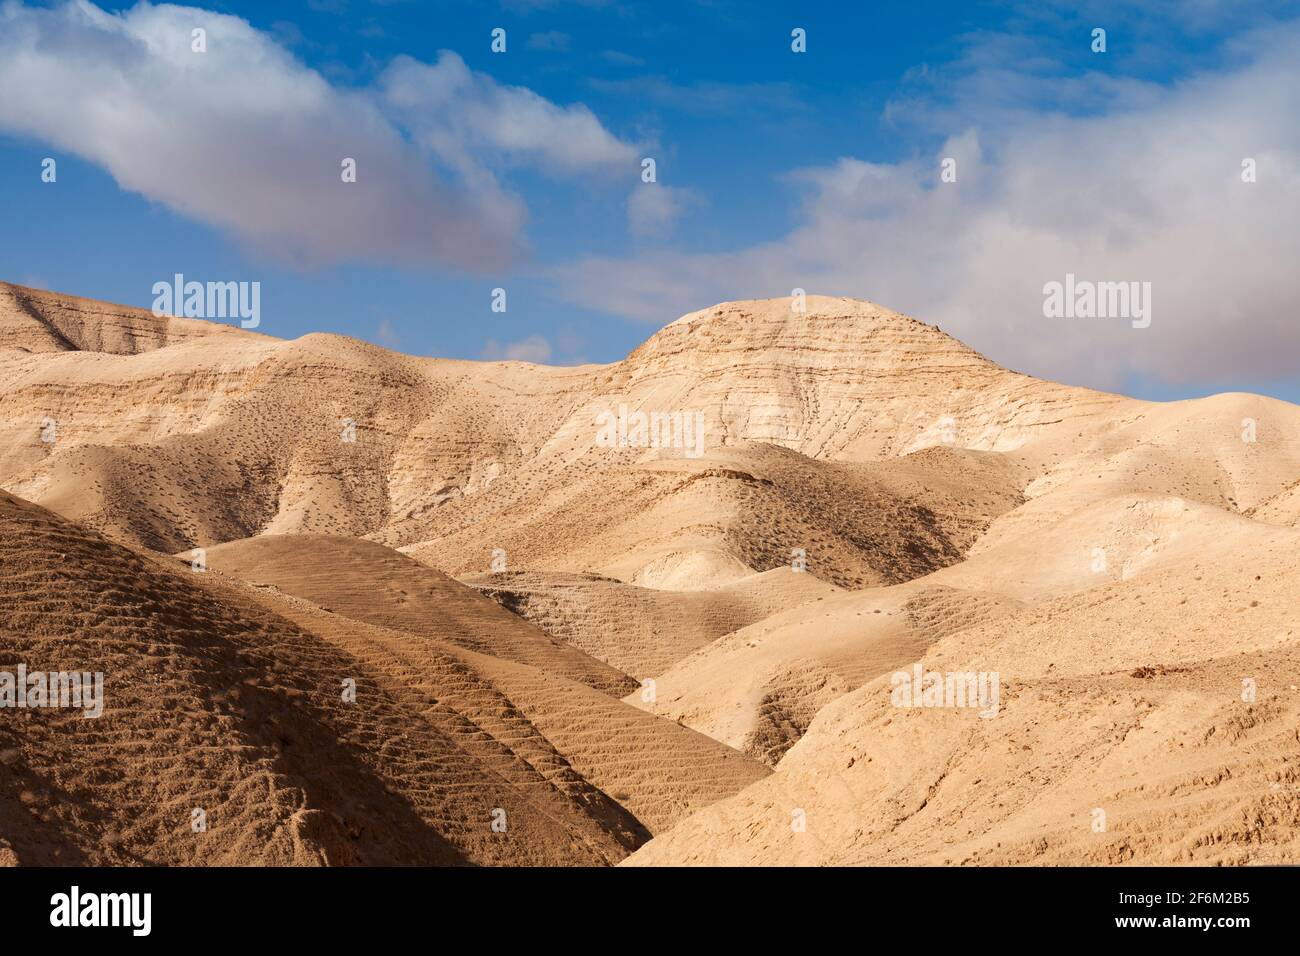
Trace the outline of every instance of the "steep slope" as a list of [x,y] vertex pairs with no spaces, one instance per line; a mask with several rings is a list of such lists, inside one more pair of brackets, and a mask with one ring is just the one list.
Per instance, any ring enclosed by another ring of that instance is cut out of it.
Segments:
[[[877,681],[829,705],[771,778],[660,835],[628,859],[631,865],[1120,865],[1296,864],[1300,857],[1294,833],[1300,818],[1300,769],[1296,763],[1294,732],[1299,713],[1289,684],[1299,660],[1293,651],[1161,671],[1089,676],[1086,680],[1029,680],[1004,690],[998,718],[983,721],[971,711],[899,710],[890,706],[888,681]],[[1241,701],[1241,673],[1253,674],[1262,688],[1254,705]]]
[[[68,709],[6,710],[0,764],[9,783],[0,804],[0,836],[20,862],[86,864],[609,863],[621,857],[644,833],[634,820],[582,779],[520,780],[525,761],[500,744],[486,745],[484,731],[450,712],[434,720],[424,702],[392,693],[364,661],[263,607],[245,589],[164,558],[135,553],[12,496],[0,493],[0,638],[7,667],[25,666],[29,672],[73,669],[104,674],[104,709],[96,719]],[[511,822],[507,836],[491,829],[494,808],[502,808]],[[346,681],[355,681],[355,703],[340,691]],[[193,828],[194,810],[206,813],[205,828]]]
[[554,638],[455,580],[377,543],[335,536],[305,535],[265,535],[206,549],[207,567],[251,582],[269,585],[340,615],[382,627],[430,637],[485,654],[536,666],[543,671],[584,683],[603,692],[621,695],[636,686],[636,682],[621,672]]
[[[591,377],[580,370],[549,370],[512,363],[463,363],[406,357],[342,337],[313,334],[288,343],[264,336],[214,332],[134,355],[69,350],[36,354],[22,348],[0,348],[0,485],[41,502],[49,496],[61,513],[134,543],[172,552],[271,531],[361,535],[381,529],[394,516],[418,512],[484,486],[528,455],[532,435],[546,435],[568,408],[564,395]],[[143,461],[150,469],[148,482],[129,481]],[[103,306],[101,321],[110,324],[115,307]],[[231,329],[211,323],[197,323],[211,330]]]
[[598,576],[555,572],[504,572],[467,576],[464,581],[550,634],[637,678],[654,676],[700,647],[784,608],[798,606],[839,590],[809,574],[778,567],[711,590],[671,591],[641,587]]
[[0,281],[0,349],[15,349],[31,352],[83,351],[127,355],[149,351],[198,337],[228,336],[247,341],[256,334],[234,327],[190,319],[154,315],[149,311],[36,289]]
[[768,767],[705,735],[637,709],[578,683],[551,676],[534,667],[465,652],[464,656],[511,701],[582,776],[630,811],[652,833],[660,833],[691,814],[733,795],[768,775]]
[[[520,734],[544,741],[542,767],[559,761],[627,809],[648,832],[655,832],[767,775],[764,767],[715,740],[622,703],[610,694],[625,692],[634,681],[565,644],[559,643],[475,591],[376,543],[316,536],[265,536],[208,550],[209,569],[242,578],[258,587],[260,601],[275,609],[280,601],[292,602],[281,613],[344,647],[398,682],[424,688],[423,694],[436,702],[456,701],[467,674],[492,691],[494,702],[464,710],[479,724],[513,714],[520,726],[492,729],[492,733],[512,745]],[[314,624],[313,613],[333,617],[327,627]],[[345,626],[346,619],[365,623],[359,631]]]
[[1044,382],[1003,369],[936,328],[869,302],[823,296],[807,296],[805,312],[790,298],[729,302],[683,316],[660,331],[621,362],[604,369],[593,396],[573,414],[544,450],[551,454],[590,444],[595,415],[625,402],[630,408],[702,411],[709,445],[760,442],[780,445],[819,460],[866,460],[896,456],[943,443],[976,450],[1011,451],[1080,427],[1092,417],[1131,402],[1120,397]]

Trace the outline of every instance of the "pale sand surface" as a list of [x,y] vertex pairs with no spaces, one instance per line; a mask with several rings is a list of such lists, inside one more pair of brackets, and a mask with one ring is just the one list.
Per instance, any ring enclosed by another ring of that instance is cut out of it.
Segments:
[[[0,724],[0,768],[12,781],[0,803],[0,860],[13,863],[926,864],[1300,863],[1300,407],[1243,392],[1158,404],[1047,382],[1001,368],[935,328],[870,303],[811,295],[804,315],[783,299],[726,303],[681,317],[618,363],[567,368],[413,357],[323,333],[288,341],[253,332],[0,283],[0,669],[104,671],[105,716],[86,721],[74,710],[6,710]],[[967,707],[903,707],[890,700],[894,673],[996,672],[1000,694],[995,717]],[[597,416],[620,408],[701,414],[702,448],[601,448]]]

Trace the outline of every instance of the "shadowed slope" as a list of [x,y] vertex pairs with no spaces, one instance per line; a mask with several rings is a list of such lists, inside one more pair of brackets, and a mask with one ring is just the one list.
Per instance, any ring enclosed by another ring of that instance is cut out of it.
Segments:
[[550,636],[466,586],[406,556],[374,542],[334,536],[298,535],[266,535],[206,549],[208,567],[255,583],[266,584],[341,615],[384,627],[436,638],[467,649],[531,665],[619,696],[637,685],[629,676]]
[[[489,677],[496,660],[441,641],[366,623],[334,613],[268,585],[248,585],[252,598],[268,609],[342,649],[368,666],[380,688],[451,738],[466,755],[488,767],[526,793],[540,796],[539,805],[544,808],[553,788],[581,806],[629,851],[649,838],[649,830],[630,813],[577,772],[555,745]],[[609,698],[583,685],[559,679],[567,693],[609,704]],[[718,792],[715,799],[735,794],[740,784]]]
[[710,590],[672,591],[640,587],[597,576],[548,572],[504,572],[466,577],[464,581],[549,633],[638,678],[654,676],[705,644],[782,609],[797,606],[839,590],[809,574],[799,574],[787,568],[779,568]]
[[[593,817],[584,804],[555,789],[522,788],[388,692],[364,662],[250,601],[240,587],[172,566],[171,560],[136,554],[19,499],[0,494],[0,633],[7,669],[103,671],[106,707],[99,719],[84,719],[78,711],[5,709],[0,727],[7,797],[0,801],[0,834],[21,862],[36,863],[485,863],[612,862],[636,837],[607,832],[612,804]],[[507,839],[490,830],[492,808],[503,807],[514,822]],[[356,704],[344,701],[340,689],[346,679],[356,680]],[[195,807],[208,815],[205,831],[190,828]]]
[[0,349],[13,348],[34,352],[82,351],[128,355],[158,349],[181,341],[213,335],[252,338],[255,334],[236,328],[198,320],[153,315],[150,311],[36,289],[0,281]]
[[[261,585],[263,602],[292,595],[333,613],[332,638],[396,679],[421,687],[450,662],[493,690],[498,704],[477,706],[473,714],[515,715],[520,722],[515,731],[497,730],[510,740],[525,727],[535,727],[548,746],[539,768],[560,758],[586,780],[629,810],[651,833],[667,827],[685,815],[731,794],[767,774],[765,768],[710,738],[627,705],[611,695],[636,685],[625,675],[552,638],[468,587],[373,542],[310,536],[265,536],[208,550],[209,568]],[[382,641],[369,628],[352,634],[338,622],[349,617],[383,629]],[[446,690],[432,695],[447,700]]]
[[819,462],[770,444],[714,449],[700,459],[647,457],[644,461],[586,459],[521,495],[518,482],[504,478],[483,494],[442,515],[446,523],[438,540],[409,546],[403,551],[458,575],[481,571],[493,546],[505,549],[512,567],[550,570],[577,569],[649,587],[679,590],[710,588],[791,563],[798,550],[806,555],[808,572],[821,579],[847,588],[897,583],[958,561],[994,517],[1019,504],[1017,468],[992,454],[935,448],[900,459],[862,463]]

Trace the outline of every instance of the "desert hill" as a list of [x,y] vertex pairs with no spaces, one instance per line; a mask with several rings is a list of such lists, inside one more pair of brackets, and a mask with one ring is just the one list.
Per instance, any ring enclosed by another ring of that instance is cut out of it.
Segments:
[[[408,682],[429,683],[426,694],[446,703],[458,691],[431,677],[429,659],[474,675],[495,694],[493,706],[471,703],[473,719],[482,726],[484,717],[511,713],[580,776],[631,812],[647,833],[659,832],[686,814],[732,794],[766,774],[764,767],[706,736],[641,711],[616,699],[638,685],[630,677],[547,635],[478,592],[377,543],[329,537],[270,535],[222,545],[206,551],[210,570],[242,579],[259,588],[259,598],[275,611],[284,598],[297,599],[331,615],[330,640]],[[344,621],[356,621],[382,630],[382,648],[367,636],[359,649],[358,636]],[[281,613],[317,630],[296,603]],[[504,731],[497,739],[514,741],[515,731]]]
[[795,607],[839,591],[810,574],[778,568],[710,589],[679,591],[642,587],[595,575],[539,572],[506,572],[467,576],[464,581],[552,635],[633,676],[643,678],[659,674],[694,650],[784,608]]
[[[811,572],[826,582],[849,588],[902,581],[958,561],[993,519],[1020,503],[1015,468],[987,453],[938,448],[883,462],[820,462],[775,445],[757,443],[740,447],[720,447],[697,459],[656,457],[626,464],[586,459],[581,464],[540,478],[531,470],[501,479],[482,494],[442,513],[445,524],[438,538],[402,547],[414,557],[468,575],[485,569],[491,546],[503,549],[512,565],[551,572],[572,568],[653,588],[688,590],[736,582],[761,571],[790,566],[797,550],[803,552]],[[532,484],[532,490],[521,495],[520,483]]]
[[[807,316],[791,312],[789,301],[732,304],[673,324],[615,366],[554,369],[514,362],[472,363],[403,356],[339,336],[313,335],[286,342],[212,323],[193,323],[212,332],[171,342],[155,330],[155,349],[121,355],[84,334],[63,351],[0,350],[6,387],[0,397],[0,485],[123,540],[172,553],[263,533],[316,533],[368,537],[426,558],[438,541],[461,539],[436,565],[456,574],[487,570],[491,548],[522,552],[537,569],[608,573],[630,582],[672,586],[704,569],[721,581],[788,563],[791,544],[755,541],[772,529],[793,539],[831,535],[822,557],[829,580],[848,585],[892,580],[956,559],[974,524],[1010,506],[1019,478],[972,489],[969,510],[948,516],[910,466],[898,473],[866,459],[934,448],[981,451],[1021,447],[1039,436],[1089,422],[1124,400],[1007,373],[929,326],[867,304],[812,297]],[[637,493],[654,498],[681,495],[666,511],[734,511],[732,525],[715,529],[682,520],[631,554],[611,550],[637,527],[623,528],[619,509],[603,517],[606,542],[593,542],[582,563],[558,568],[538,539],[555,538],[518,521],[589,493],[622,501]],[[683,449],[598,448],[595,443],[598,411],[621,406],[702,414],[708,460],[687,458]],[[0,325],[17,335],[27,328],[59,325],[65,298],[7,287],[27,305],[0,314]],[[910,508],[918,555],[902,540],[887,544],[895,558],[871,564],[877,540],[895,526],[880,513]],[[840,500],[835,507],[791,493],[788,483],[810,481]],[[161,328],[174,322],[127,309],[135,323]],[[122,307],[101,306],[101,325],[121,324]],[[692,359],[667,374],[686,336]],[[846,512],[860,496],[880,500],[880,507]],[[942,384],[953,374],[965,383],[956,392]],[[965,470],[939,467],[960,485]],[[764,455],[758,442],[792,453]],[[77,300],[83,326],[92,304]],[[926,509],[942,519],[931,534]],[[809,509],[832,520],[823,529]],[[146,467],[148,481],[130,480]]]
[[335,536],[270,534],[208,548],[204,555],[209,568],[257,584],[267,585],[343,616],[393,630],[409,632],[482,653],[539,667],[543,670],[621,697],[638,684],[625,674],[590,657],[574,646],[558,641],[446,575],[375,542]]
[[[0,849],[21,862],[578,863],[907,863],[1300,863],[1297,767],[1300,407],[1242,392],[1157,404],[1048,382],[1002,368],[934,327],[867,302],[819,296],[725,303],[681,317],[619,362],[570,368],[406,356],[345,337],[315,334],[292,340],[0,283],[0,471],[4,605],[0,633],[15,663],[58,651],[124,676],[123,703],[100,722],[25,714],[32,731],[2,747],[19,796],[0,817]],[[890,682],[913,669],[1000,674],[999,710],[895,705]],[[205,799],[235,824],[195,843],[179,809]],[[601,421],[627,424],[657,414],[656,441],[606,442]],[[66,785],[63,765],[114,780],[110,803]],[[342,673],[355,674],[365,708],[335,700]],[[483,823],[485,801],[512,820],[506,840]],[[205,549],[209,571],[190,570],[192,549]]]
[[16,349],[28,352],[52,352],[79,351],[126,355],[143,353],[195,338],[214,336],[238,338],[247,341],[254,333],[224,324],[167,316],[156,316],[149,310],[122,306],[0,282],[0,349]]
[[[481,746],[482,730],[453,715],[434,716],[389,691],[365,662],[264,608],[240,589],[161,557],[136,553],[7,494],[0,496],[0,630],[6,669],[102,671],[104,678],[104,715],[92,720],[70,710],[6,711],[3,769],[10,782],[0,814],[0,837],[20,863],[173,864],[505,863],[612,862],[642,839],[636,820],[585,782],[525,786],[510,750]],[[514,823],[509,840],[490,831],[491,811],[500,806]],[[345,679],[357,682],[356,703],[346,702],[340,690]],[[191,827],[195,808],[206,812],[205,830]]]
[[[657,700],[647,704],[634,692],[627,701],[697,729],[774,765],[825,704],[882,674],[902,669],[942,638],[979,625],[987,629],[986,646],[1024,615],[1061,597],[1088,595],[1110,583],[1159,574],[1169,581],[1192,581],[1201,563],[1232,562],[1234,555],[1263,553],[1299,540],[1291,529],[1273,528],[1216,508],[1177,498],[1124,497],[1104,500],[1034,533],[972,554],[967,560],[897,586],[838,592],[810,605],[782,610],[702,647],[656,676]],[[1036,651],[1049,659],[1059,651],[1057,643],[1040,644]],[[1099,647],[1090,659],[1106,656]],[[1147,650],[1161,646],[1153,637]]]
[[[243,585],[214,568],[199,574],[189,564],[124,548],[10,495],[0,499],[0,556],[5,592],[0,627],[6,658],[34,670],[81,669],[105,674],[105,716],[91,721],[62,711],[24,711],[21,732],[11,726],[2,753],[16,784],[0,833],[18,863],[610,863],[678,819],[760,779],[767,771],[706,737],[624,705],[605,693],[548,671],[470,651],[452,643],[346,617],[346,584],[332,612],[268,585]],[[462,585],[446,584],[465,593],[460,607],[451,594],[423,631],[456,637],[508,613]],[[198,835],[189,829],[193,807],[206,810],[209,829]],[[345,701],[340,690],[345,679],[356,682],[356,702]],[[509,825],[504,834],[491,829],[497,809]],[[403,608],[396,608],[389,623],[403,624]],[[571,661],[556,653],[561,671]]]
[[[1300,812],[1300,757],[1294,743],[1299,714],[1300,636],[1291,596],[1300,584],[1300,539],[1292,529],[1251,528],[1249,549],[1186,552],[1181,561],[1155,564],[1140,574],[1022,608],[952,631],[918,655],[922,668],[935,671],[999,671],[1002,680],[997,717],[982,720],[973,709],[892,707],[890,678],[885,674],[825,704],[770,778],[682,823],[635,854],[632,863],[910,863],[937,864],[1294,863],[1300,860],[1295,831]],[[790,828],[793,810],[803,810],[804,832]],[[1097,810],[1104,811],[1104,830],[1093,830]],[[1247,680],[1257,696],[1243,700]]]

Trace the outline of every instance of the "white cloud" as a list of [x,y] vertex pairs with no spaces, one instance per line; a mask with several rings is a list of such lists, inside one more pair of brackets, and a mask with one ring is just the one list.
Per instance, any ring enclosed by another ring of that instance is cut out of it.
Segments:
[[627,215],[631,232],[638,237],[662,239],[668,237],[675,229],[679,220],[691,206],[698,202],[697,194],[693,190],[656,183],[641,183],[634,187],[627,201]]
[[[193,8],[142,4],[114,15],[84,1],[42,10],[11,2],[0,7],[0,130],[33,138],[103,166],[124,187],[196,220],[220,227],[257,247],[307,262],[371,259],[414,264],[441,263],[481,270],[499,269],[521,251],[522,201],[499,183],[494,169],[507,162],[532,162],[567,175],[622,161],[633,153],[581,105],[564,107],[469,70],[456,54],[444,52],[432,67],[405,58],[392,64],[376,89],[338,88],[242,19]],[[191,30],[207,30],[207,53],[191,52]],[[357,183],[341,182],[342,159],[357,160]]]
[[[1300,255],[1300,123],[1300,30],[1280,27],[1256,37],[1253,61],[1226,72],[1207,74],[1164,90],[1125,91],[1119,106],[1085,115],[1003,109],[989,90],[991,120],[960,131],[928,158],[878,165],[850,158],[789,177],[807,191],[800,225],[778,240],[723,253],[691,256],[660,251],[625,260],[593,258],[555,272],[561,293],[586,307],[659,323],[722,299],[789,294],[791,289],[867,298],[935,323],[1005,364],[1034,374],[1117,388],[1132,374],[1173,382],[1267,378],[1294,373],[1300,329],[1295,316],[1295,264]],[[1069,273],[1096,280],[1153,282],[1152,327],[1135,330],[1125,321],[1044,319],[1042,286]],[[938,183],[939,160],[948,155],[958,159],[958,183]],[[1258,183],[1241,182],[1242,158],[1258,161]]]
[[540,364],[548,361],[552,353],[552,347],[546,339],[539,335],[534,335],[521,340],[503,345],[495,340],[488,340],[481,354],[481,358],[490,361],[513,360]]
[[480,166],[477,156],[483,150],[516,162],[528,162],[553,173],[585,173],[634,165],[636,150],[609,133],[589,109],[579,104],[562,108],[525,88],[499,84],[482,74],[473,73],[458,55],[444,51],[436,64],[425,64],[405,56],[397,57],[379,80],[385,105],[410,127],[418,142],[433,151],[444,163],[468,176]]

